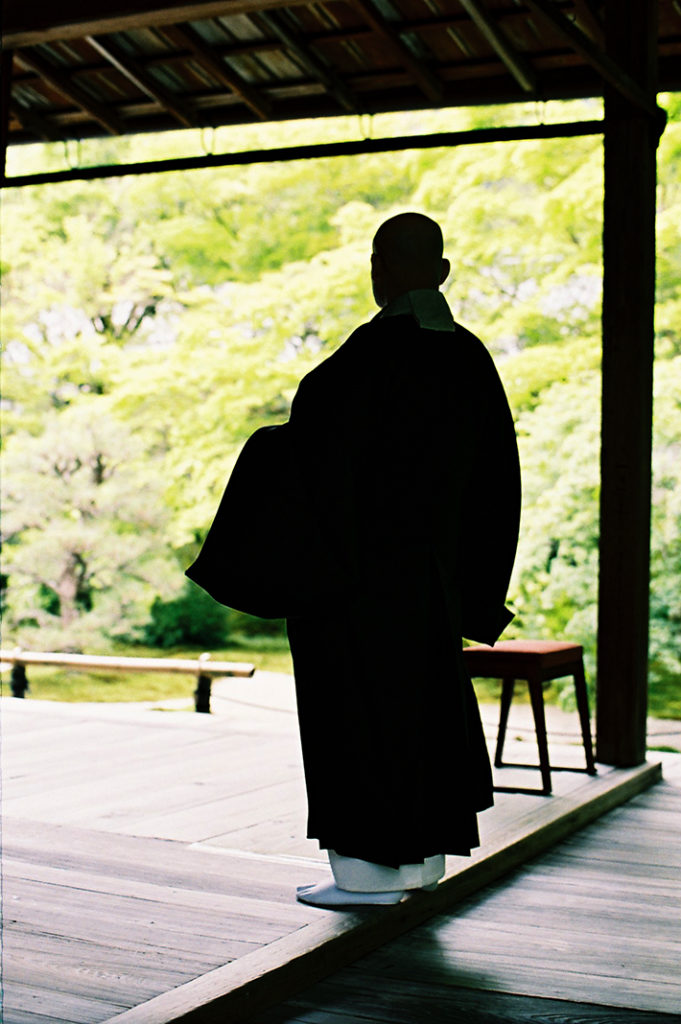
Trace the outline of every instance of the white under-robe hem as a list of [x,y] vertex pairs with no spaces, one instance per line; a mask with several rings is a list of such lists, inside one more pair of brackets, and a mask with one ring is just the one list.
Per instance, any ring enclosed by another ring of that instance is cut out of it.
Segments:
[[435,885],[445,872],[445,855],[437,855],[427,858],[420,864],[406,864],[394,868],[340,855],[333,850],[329,850],[328,854],[331,868],[338,888],[349,892],[372,893],[391,892],[414,889],[421,889]]

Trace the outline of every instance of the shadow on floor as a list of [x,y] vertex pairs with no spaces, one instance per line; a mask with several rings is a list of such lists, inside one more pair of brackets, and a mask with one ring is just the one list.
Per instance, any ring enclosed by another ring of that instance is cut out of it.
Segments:
[[472,972],[457,968],[444,948],[426,926],[419,930],[418,950],[402,938],[391,944],[389,961],[377,951],[258,1017],[258,1024],[681,1024],[681,1016],[509,994],[488,989],[492,979],[481,972]]

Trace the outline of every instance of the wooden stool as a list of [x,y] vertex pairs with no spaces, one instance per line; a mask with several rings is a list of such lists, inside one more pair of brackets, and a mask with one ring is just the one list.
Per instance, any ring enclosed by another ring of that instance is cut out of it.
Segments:
[[[537,766],[525,764],[507,764],[502,759],[508,717],[516,679],[527,679],[535,725],[542,782],[542,789],[494,786],[495,790],[502,792],[521,792],[551,795],[551,770],[585,771],[589,774],[596,774],[591,737],[588,700],[583,664],[583,648],[575,643],[534,640],[509,640],[497,643],[494,647],[483,645],[464,648],[464,663],[470,676],[502,679],[501,710],[494,762],[496,768],[505,766],[528,768]],[[563,768],[550,765],[548,749],[543,696],[543,683],[569,675],[573,676],[587,768]]]

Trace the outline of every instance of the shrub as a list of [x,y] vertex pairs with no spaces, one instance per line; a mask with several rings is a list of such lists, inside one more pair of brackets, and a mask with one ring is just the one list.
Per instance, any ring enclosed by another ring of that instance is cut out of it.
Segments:
[[152,646],[167,648],[183,645],[196,645],[208,648],[223,646],[230,631],[230,610],[217,602],[191,581],[187,581],[182,594],[173,600],[164,601],[157,597],[152,604],[149,620],[143,628],[143,642]]

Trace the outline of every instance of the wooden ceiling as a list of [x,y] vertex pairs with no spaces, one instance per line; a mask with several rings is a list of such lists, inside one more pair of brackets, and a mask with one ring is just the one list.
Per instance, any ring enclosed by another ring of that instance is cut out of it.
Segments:
[[[604,52],[601,0],[254,0],[154,0],[146,4],[128,0],[5,0],[2,73],[3,108],[10,113],[3,126],[10,144],[302,118],[450,106],[583,97],[602,94],[605,80],[636,98],[636,86]],[[659,90],[681,90],[681,0],[659,0]]]

